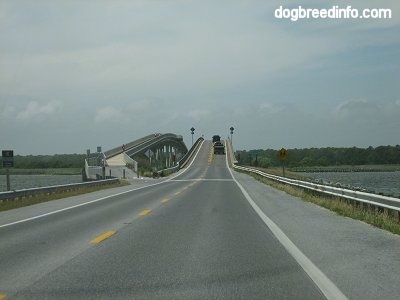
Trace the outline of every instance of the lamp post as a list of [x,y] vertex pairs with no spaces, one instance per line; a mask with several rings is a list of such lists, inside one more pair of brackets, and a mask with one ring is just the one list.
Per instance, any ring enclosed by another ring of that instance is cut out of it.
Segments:
[[232,137],[234,129],[231,125],[230,129],[231,139],[231,145],[233,149],[233,144]]
[[193,137],[195,129],[193,126],[190,130],[191,130],[192,140],[192,147],[193,145]]

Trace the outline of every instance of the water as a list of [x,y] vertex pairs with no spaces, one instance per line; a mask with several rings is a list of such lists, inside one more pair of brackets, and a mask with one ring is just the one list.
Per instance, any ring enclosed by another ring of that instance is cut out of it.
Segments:
[[326,172],[310,173],[304,172],[302,174],[312,179],[323,180],[324,182],[328,182],[335,185],[335,184],[339,183],[344,186],[359,187],[368,191],[373,191],[376,193],[382,193],[385,195],[390,195],[396,197],[400,197],[400,171],[396,171],[394,172]]
[[[59,185],[82,182],[82,175],[10,175],[10,182],[11,190],[17,190],[38,187],[50,186],[55,185]],[[0,175],[0,191],[6,191],[7,189],[6,179],[6,175]]]

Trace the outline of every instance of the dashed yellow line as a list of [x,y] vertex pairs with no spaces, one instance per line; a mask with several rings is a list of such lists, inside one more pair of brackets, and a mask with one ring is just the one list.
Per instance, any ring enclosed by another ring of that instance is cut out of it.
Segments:
[[169,201],[171,199],[169,198],[165,198],[160,201],[163,203],[165,203]]
[[182,191],[179,191],[173,194],[176,196],[182,193],[180,192]]
[[152,210],[148,209],[144,210],[139,213],[140,216],[144,216],[150,214]]
[[213,148],[211,148],[211,150],[209,154],[208,161],[208,165],[210,165],[213,159],[213,153],[214,155]]
[[0,300],[2,300],[6,299],[6,295],[4,294],[0,294]]
[[[111,230],[109,231],[108,231],[101,235],[91,240],[90,243],[95,244],[97,244],[101,242],[110,237],[116,233],[116,231]],[[2,299],[0,296],[0,300]]]

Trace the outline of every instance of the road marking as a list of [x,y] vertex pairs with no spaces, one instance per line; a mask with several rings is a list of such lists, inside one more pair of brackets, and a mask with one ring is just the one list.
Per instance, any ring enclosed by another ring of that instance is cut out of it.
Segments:
[[196,159],[204,143],[204,140],[202,140],[200,145],[198,149],[197,148],[197,153],[195,155],[192,159],[190,163],[187,167],[184,168],[182,172],[178,172],[174,175],[169,178],[165,181],[163,182],[168,182],[181,175],[187,171],[192,165]]
[[170,181],[177,182],[188,182],[193,181],[191,182],[202,181],[232,181],[233,183],[234,179],[217,178],[214,179],[210,178],[197,178],[195,179],[183,179],[179,180],[179,179],[172,180]]
[[176,196],[180,194],[182,192],[179,191],[173,194],[176,195]]
[[0,300],[2,300],[6,299],[6,295],[4,294],[0,294]]
[[195,155],[190,163],[188,167],[184,168],[182,172],[179,172],[166,180],[145,186],[128,190],[123,192],[118,193],[103,197],[86,202],[53,211],[39,215],[16,221],[0,225],[0,228],[6,227],[26,222],[41,218],[62,212],[76,208],[94,203],[108,199],[135,191],[151,187],[162,184],[167,183],[186,172],[191,166],[195,160],[201,149],[203,145],[204,141],[203,140]]
[[165,180],[167,181],[164,181],[152,184],[142,187],[131,189],[127,191],[122,192],[107,196],[96,199],[86,202],[68,207],[50,212],[46,213],[36,216],[9,223],[2,225],[0,225],[0,228],[6,227],[17,224],[37,219],[51,215],[65,211],[83,206],[101,201],[118,196],[129,193],[135,191],[155,186],[161,184],[169,182],[169,180]]
[[138,214],[141,216],[144,216],[149,214],[153,211],[149,209],[147,209],[142,211]]
[[[116,231],[111,230],[109,231],[108,231],[97,237],[91,240],[90,243],[95,244],[97,244],[105,240],[106,239],[107,239],[116,233]],[[1,300],[1,297],[0,299]]]
[[163,203],[165,203],[169,201],[171,199],[169,198],[165,198],[160,201]]
[[333,299],[348,299],[332,281],[304,254],[301,251],[270,218],[264,214],[264,213],[254,201],[240,183],[235,178],[232,171],[229,167],[227,157],[226,160],[226,165],[233,179],[247,200],[262,220],[268,227],[281,244],[282,244],[289,253],[309,276],[328,300]]

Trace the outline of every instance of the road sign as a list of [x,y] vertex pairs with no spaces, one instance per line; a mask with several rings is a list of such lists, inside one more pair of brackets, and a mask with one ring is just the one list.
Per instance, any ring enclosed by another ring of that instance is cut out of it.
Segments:
[[149,159],[153,154],[153,151],[149,149],[144,153]]
[[3,150],[2,152],[2,156],[3,168],[10,168],[14,167],[14,161],[13,154],[13,150]]
[[288,151],[284,148],[282,148],[279,152],[279,157],[282,161],[287,159],[288,155]]

